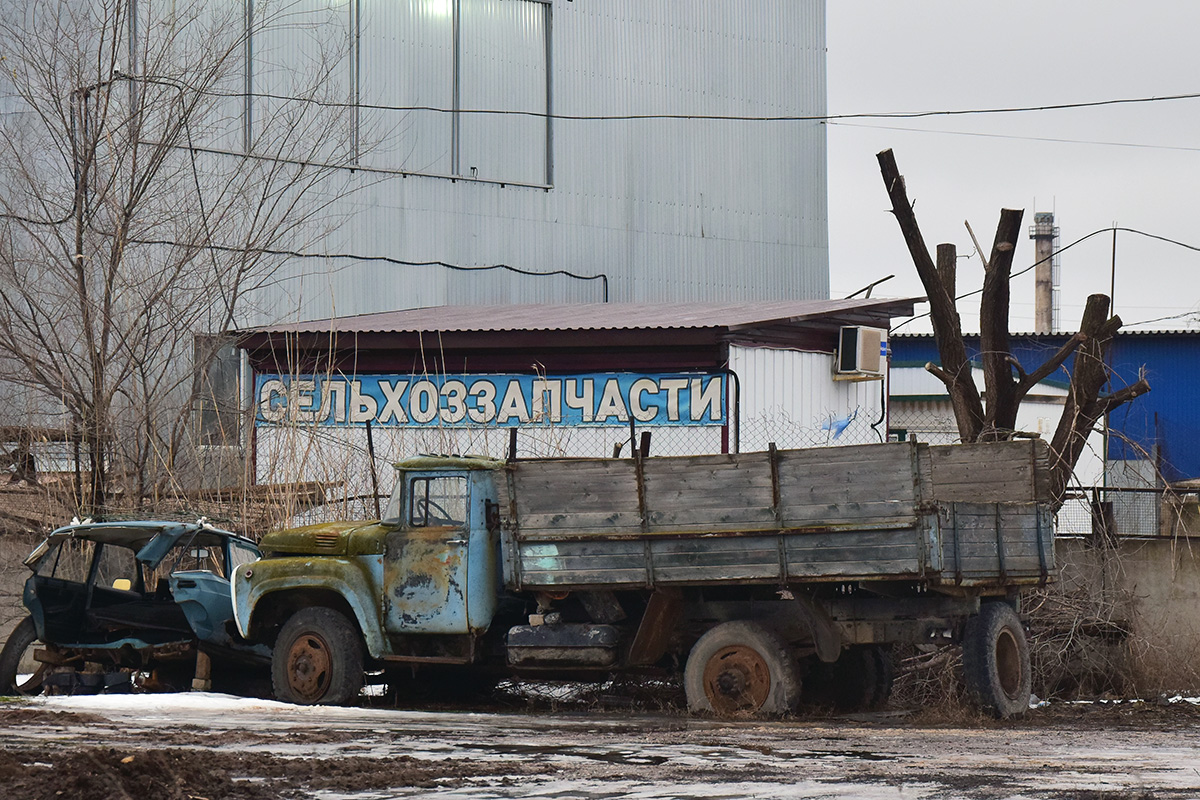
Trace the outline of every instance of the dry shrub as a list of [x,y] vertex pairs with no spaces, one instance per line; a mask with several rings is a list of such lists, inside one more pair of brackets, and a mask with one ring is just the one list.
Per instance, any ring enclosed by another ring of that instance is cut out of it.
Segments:
[[940,721],[962,716],[970,707],[966,699],[962,678],[961,649],[957,647],[940,647],[932,650],[916,645],[896,645],[893,650],[896,674],[889,705],[894,708],[912,709],[922,716],[931,716]]
[[1106,604],[1100,606],[1091,598],[1080,592],[1053,585],[1027,596],[1025,603],[1033,671],[1033,692],[1041,698],[1066,699],[1103,696],[1128,697],[1134,692],[1135,684],[1129,648],[1130,625],[1115,614],[1114,605]]

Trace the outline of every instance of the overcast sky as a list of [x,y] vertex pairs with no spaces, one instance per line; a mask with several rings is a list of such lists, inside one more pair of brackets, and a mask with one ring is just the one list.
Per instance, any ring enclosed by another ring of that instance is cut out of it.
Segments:
[[[943,241],[959,246],[959,293],[979,287],[983,269],[974,251],[963,220],[969,220],[983,247],[990,248],[1001,207],[1024,209],[1026,230],[1037,211],[1054,211],[1063,246],[1112,223],[1200,246],[1200,98],[1085,109],[901,120],[863,120],[830,125],[828,132],[831,297],[843,297],[889,273],[897,276],[876,289],[874,297],[924,294],[887,201],[874,154],[892,147],[930,251]],[[1200,3],[1162,0],[1134,3],[1111,0],[989,3],[958,0],[832,0],[827,4],[828,113],[951,110],[1043,105],[1200,92]],[[1117,234],[1114,308],[1127,325],[1173,315],[1191,315],[1136,327],[1146,329],[1200,328],[1200,253],[1126,232]],[[1087,294],[1109,291],[1113,237],[1105,232],[1062,253],[1061,328],[1076,330]],[[1013,281],[1012,331],[1027,331],[1033,328],[1033,271]],[[1034,263],[1033,242],[1021,234],[1013,271]],[[978,299],[959,301],[965,329],[977,330]],[[902,330],[929,331],[927,324],[915,322]]]

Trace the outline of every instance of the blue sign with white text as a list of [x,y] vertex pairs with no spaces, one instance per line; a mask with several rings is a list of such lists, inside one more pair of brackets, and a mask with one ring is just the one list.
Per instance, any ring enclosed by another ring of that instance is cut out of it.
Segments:
[[321,425],[441,426],[547,424],[608,426],[629,424],[629,419],[646,426],[719,425],[726,423],[726,379],[723,373],[595,373],[583,375],[475,375],[419,377],[394,375],[336,376],[314,375],[258,375],[256,382],[256,425],[307,423]]

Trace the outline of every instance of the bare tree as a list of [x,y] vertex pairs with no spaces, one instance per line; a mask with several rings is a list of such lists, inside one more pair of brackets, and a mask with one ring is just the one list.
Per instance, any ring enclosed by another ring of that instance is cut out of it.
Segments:
[[1009,286],[1013,259],[1023,211],[1002,209],[991,252],[986,264],[980,303],[980,346],[985,387],[982,398],[972,376],[972,366],[963,343],[961,322],[956,305],[956,252],[953,244],[939,244],[935,265],[925,244],[891,149],[876,155],[894,213],[930,303],[930,317],[942,365],[926,364],[926,369],[943,381],[950,396],[962,442],[1002,441],[1014,436],[1018,407],[1032,388],[1062,368],[1074,353],[1067,403],[1050,445],[1052,460],[1052,489],[1056,504],[1060,506],[1075,466],[1097,421],[1105,414],[1151,389],[1142,375],[1137,382],[1106,395],[1100,394],[1108,380],[1105,359],[1108,348],[1121,323],[1119,316],[1108,316],[1109,298],[1104,295],[1090,295],[1079,330],[1055,354],[1029,373],[1011,353],[1009,323]]
[[[138,499],[169,484],[189,451],[193,402],[203,386],[192,377],[203,374],[253,289],[272,277],[287,252],[324,235],[331,202],[349,189],[341,167],[351,163],[344,91],[337,84],[348,39],[331,9],[287,0],[261,0],[251,8],[215,0],[54,0],[9,7],[0,18],[1,88],[6,96],[0,128],[0,380],[26,387],[42,417],[74,431],[83,442],[90,477],[78,504],[96,510],[118,487]],[[272,71],[265,60],[254,73],[250,41],[269,43],[273,36],[302,42],[303,59]]]

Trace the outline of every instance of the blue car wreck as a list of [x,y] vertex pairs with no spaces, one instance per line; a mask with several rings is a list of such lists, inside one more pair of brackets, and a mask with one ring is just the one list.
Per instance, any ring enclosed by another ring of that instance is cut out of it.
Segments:
[[270,661],[268,649],[244,642],[233,627],[229,576],[240,566],[260,558],[253,541],[201,521],[190,523],[166,521],[84,522],[54,530],[23,562],[34,572],[26,582],[22,600],[30,614],[13,630],[0,654],[0,694],[73,693],[140,690],[178,691],[194,687],[236,691],[251,684],[253,675]]

